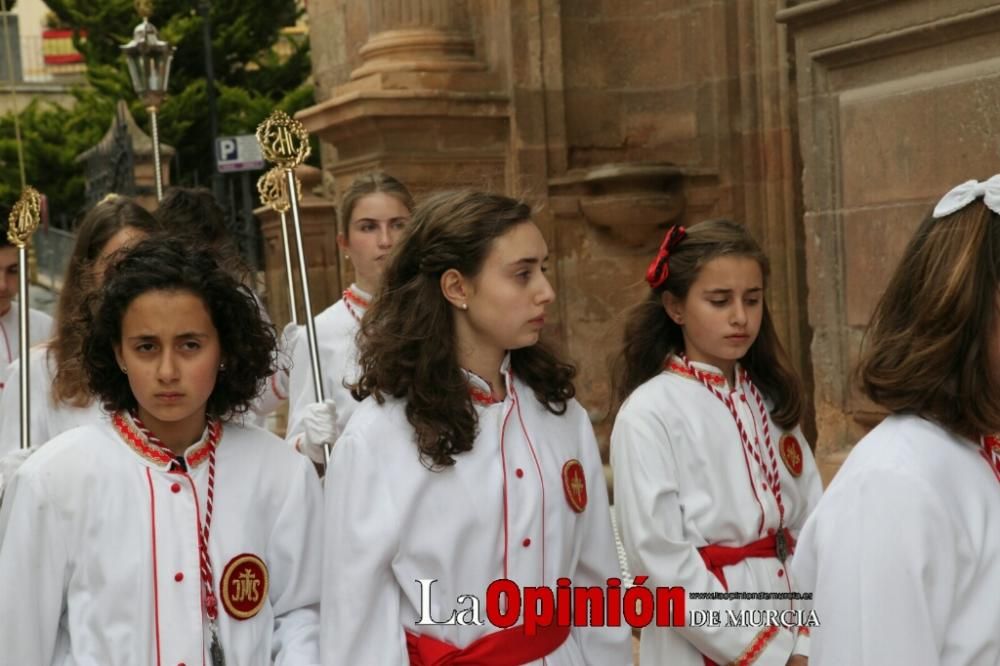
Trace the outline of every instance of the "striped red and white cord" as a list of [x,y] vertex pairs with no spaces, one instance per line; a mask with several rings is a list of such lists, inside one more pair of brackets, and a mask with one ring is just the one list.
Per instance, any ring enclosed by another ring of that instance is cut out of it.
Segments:
[[[755,438],[752,442],[737,412],[734,400],[716,387],[711,380],[711,375],[694,367],[686,356],[682,354],[679,357],[684,365],[685,369],[701,382],[704,387],[726,406],[736,426],[744,449],[755,461],[763,473],[767,487],[774,497],[779,513],[779,529],[784,523],[784,510],[781,485],[776,456],[771,436],[768,413],[763,398],[750,378],[746,370],[741,367],[739,375],[735,378],[737,386],[747,387],[754,400],[760,419],[763,436],[763,445],[755,427]],[[766,463],[761,454],[762,449],[766,451],[767,459]]]
[[[214,510],[215,463],[217,443],[221,435],[220,423],[214,419],[209,421],[204,450],[208,450],[208,475],[205,516],[198,529],[199,545],[200,573],[203,589],[203,603],[205,612],[210,621],[215,621],[218,616],[218,601],[214,589],[212,565],[208,547],[212,518]],[[159,437],[146,426],[137,413],[131,411],[130,416],[135,426],[148,442],[173,458],[172,452],[167,448]]]

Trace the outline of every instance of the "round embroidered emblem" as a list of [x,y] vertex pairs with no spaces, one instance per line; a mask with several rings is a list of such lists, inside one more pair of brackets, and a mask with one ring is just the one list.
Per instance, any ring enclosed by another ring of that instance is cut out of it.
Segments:
[[581,463],[575,459],[571,459],[564,464],[562,471],[562,477],[565,495],[569,505],[576,513],[582,513],[586,507],[587,503],[587,492],[585,474]]
[[220,595],[225,609],[229,615],[238,620],[245,620],[254,616],[263,608],[268,592],[268,572],[265,563],[256,555],[245,553],[235,557],[226,564],[220,580]]
[[791,434],[786,434],[781,438],[779,448],[781,457],[786,467],[793,477],[799,478],[803,470],[803,456],[801,447],[795,436]]

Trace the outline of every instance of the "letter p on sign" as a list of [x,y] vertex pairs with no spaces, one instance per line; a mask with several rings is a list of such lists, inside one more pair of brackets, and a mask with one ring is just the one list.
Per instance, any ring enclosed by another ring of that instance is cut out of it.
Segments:
[[238,157],[237,144],[234,138],[220,138],[218,141],[218,157],[220,162],[226,162],[235,160]]

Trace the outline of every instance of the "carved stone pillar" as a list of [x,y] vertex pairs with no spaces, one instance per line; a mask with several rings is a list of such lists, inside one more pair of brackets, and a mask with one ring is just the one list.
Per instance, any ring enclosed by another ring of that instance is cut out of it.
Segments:
[[505,191],[507,185],[510,126],[509,99],[498,74],[478,55],[466,0],[367,0],[367,35],[355,40],[353,49],[348,45],[347,61],[357,64],[343,82],[332,87],[326,100],[298,113],[298,118],[324,141],[324,167],[333,180],[335,196],[341,194],[359,174],[381,168],[404,182],[416,194],[431,190],[464,186]]
[[484,66],[474,59],[474,42],[468,29],[467,7],[464,0],[369,0],[369,23],[370,37],[359,51],[364,63],[350,74],[352,79],[358,79],[374,73],[397,71],[481,70]]

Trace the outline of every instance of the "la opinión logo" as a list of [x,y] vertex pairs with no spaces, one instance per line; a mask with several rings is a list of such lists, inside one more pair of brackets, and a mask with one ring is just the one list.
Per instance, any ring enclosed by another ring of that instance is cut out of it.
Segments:
[[637,576],[633,586],[623,589],[621,578],[608,578],[605,586],[572,586],[569,578],[558,578],[556,586],[521,587],[509,579],[497,579],[486,589],[485,604],[473,594],[457,595],[455,609],[446,617],[432,617],[434,586],[438,579],[414,579],[420,588],[420,616],[416,621],[416,625],[484,625],[483,610],[490,624],[499,628],[513,627],[522,617],[526,635],[534,635],[538,627],[554,625],[584,627],[621,626],[623,621],[632,627],[659,626],[683,626],[685,622],[686,594],[684,587],[644,587],[647,576]]
[[[648,576],[637,576],[632,586],[624,588],[620,578],[607,578],[605,586],[573,586],[569,578],[558,578],[556,588],[545,586],[521,586],[509,579],[497,579],[486,589],[485,602],[474,594],[461,594],[456,597],[455,606],[448,615],[435,617],[434,585],[439,579],[414,579],[420,590],[420,615],[416,620],[416,625],[484,625],[486,621],[498,628],[509,628],[522,621],[527,635],[534,635],[538,628],[552,625],[582,627],[620,626],[624,623],[634,628],[642,628],[652,624],[659,627],[684,626],[715,627],[814,627],[820,624],[815,611],[798,609],[775,610],[771,609],[699,610],[686,611],[687,592],[683,587],[645,587]],[[748,593],[754,597],[769,598],[765,593]],[[743,598],[738,595],[729,598]]]

